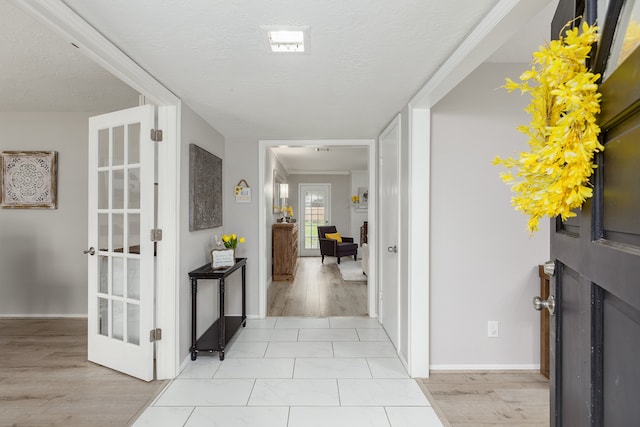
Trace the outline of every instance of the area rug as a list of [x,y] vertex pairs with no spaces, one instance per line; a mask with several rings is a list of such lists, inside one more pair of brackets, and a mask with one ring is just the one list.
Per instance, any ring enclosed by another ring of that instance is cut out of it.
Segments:
[[367,281],[367,276],[363,274],[362,268],[360,260],[356,261],[351,260],[347,259],[341,259],[341,263],[337,265],[342,277],[344,281]]

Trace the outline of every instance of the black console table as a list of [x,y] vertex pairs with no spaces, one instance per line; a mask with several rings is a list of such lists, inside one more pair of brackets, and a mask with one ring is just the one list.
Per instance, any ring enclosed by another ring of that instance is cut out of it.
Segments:
[[[198,351],[207,351],[209,352],[218,351],[220,360],[224,360],[224,353],[226,345],[240,326],[246,326],[246,258],[236,258],[236,263],[231,267],[218,270],[213,270],[210,263],[206,264],[195,270],[188,273],[191,280],[192,310],[192,344],[190,349],[191,355],[191,360],[196,360]],[[197,286],[198,279],[217,279],[219,287],[219,317],[204,333],[200,338],[196,337],[197,330],[196,326],[197,318]],[[242,275],[242,316],[231,316],[225,315],[225,278],[241,268]]]

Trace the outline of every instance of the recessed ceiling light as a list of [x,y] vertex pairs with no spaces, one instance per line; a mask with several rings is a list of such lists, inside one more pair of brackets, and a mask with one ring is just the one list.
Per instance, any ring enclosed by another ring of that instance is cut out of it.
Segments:
[[274,26],[267,27],[263,26],[262,29],[266,34],[267,45],[270,51],[276,53],[299,53],[308,51],[309,40],[308,33],[308,27],[286,27],[282,26],[272,27]]

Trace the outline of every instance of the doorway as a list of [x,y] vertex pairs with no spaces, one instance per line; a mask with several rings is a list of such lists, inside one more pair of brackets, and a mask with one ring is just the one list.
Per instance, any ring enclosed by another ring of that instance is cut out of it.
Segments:
[[[77,16],[78,15],[61,2],[55,2],[46,4],[35,2],[20,2],[19,7],[69,42],[81,47],[80,51],[133,90],[142,95],[139,103],[157,105],[157,127],[163,130],[163,144],[159,145],[157,155],[157,168],[163,172],[159,177],[158,204],[158,225],[165,232],[162,244],[158,245],[157,255],[158,275],[154,315],[156,320],[156,326],[163,329],[163,339],[156,344],[156,371],[158,379],[173,378],[179,373],[177,316],[176,285],[179,281],[178,255],[179,229],[179,216],[175,208],[179,205],[179,174],[180,144],[177,130],[180,116],[180,100],[115,46],[111,44],[91,26]],[[148,236],[149,230],[141,230],[141,236]],[[150,336],[148,331],[140,339]]]
[[331,224],[331,184],[300,184],[298,193],[300,220],[300,256],[317,256],[319,252],[319,241],[316,227]]
[[[274,161],[270,150],[275,147],[318,147],[347,146],[368,147],[368,153],[367,160],[369,165],[367,181],[369,188],[375,188],[376,176],[375,166],[376,146],[374,139],[358,139],[354,140],[259,140],[259,188],[261,193],[259,199],[259,214],[260,228],[259,245],[261,255],[259,261],[259,288],[260,318],[267,317],[267,290],[271,283],[271,230],[274,220],[271,208],[268,204],[269,196],[265,197],[265,189],[272,188],[271,181],[273,175]],[[377,203],[375,192],[372,192],[369,197],[369,208],[371,213],[369,217],[369,233],[368,242],[370,250],[370,260],[376,260],[376,220],[375,215]],[[368,314],[371,317],[377,317],[377,276],[375,271],[371,271],[368,277],[366,305]]]

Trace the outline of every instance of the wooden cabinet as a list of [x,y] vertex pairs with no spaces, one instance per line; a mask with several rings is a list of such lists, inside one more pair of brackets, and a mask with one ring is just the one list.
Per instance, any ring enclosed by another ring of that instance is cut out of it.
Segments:
[[298,250],[298,230],[297,223],[277,223],[273,225],[273,246],[272,250],[273,258],[273,281],[289,281],[294,279],[297,264]]

